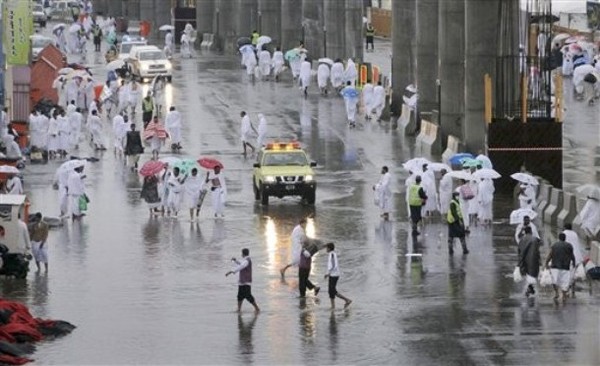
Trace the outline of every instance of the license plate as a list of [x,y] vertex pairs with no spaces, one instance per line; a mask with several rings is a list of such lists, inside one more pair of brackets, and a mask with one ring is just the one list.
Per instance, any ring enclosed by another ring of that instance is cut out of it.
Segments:
[[295,186],[293,185],[288,185],[287,187],[286,185],[286,190],[291,191],[295,189]]

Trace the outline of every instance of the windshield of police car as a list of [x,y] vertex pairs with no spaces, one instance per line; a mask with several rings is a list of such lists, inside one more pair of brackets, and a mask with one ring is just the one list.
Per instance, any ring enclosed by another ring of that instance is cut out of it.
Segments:
[[263,161],[263,166],[291,166],[289,165],[298,166],[303,166],[308,165],[308,161],[305,154],[300,151],[296,152],[285,152],[265,154]]

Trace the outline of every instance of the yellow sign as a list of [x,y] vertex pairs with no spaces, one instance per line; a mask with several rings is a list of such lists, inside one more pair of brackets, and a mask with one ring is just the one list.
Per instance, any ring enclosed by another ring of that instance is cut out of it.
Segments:
[[2,17],[3,29],[3,41],[7,64],[12,65],[29,65],[30,43],[30,37],[33,33],[33,20],[31,0],[4,0]]

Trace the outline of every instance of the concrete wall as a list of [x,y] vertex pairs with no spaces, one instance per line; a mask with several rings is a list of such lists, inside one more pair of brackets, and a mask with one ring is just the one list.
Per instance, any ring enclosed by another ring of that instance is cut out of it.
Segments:
[[341,1],[325,1],[324,7],[326,34],[326,56],[335,60],[338,58],[343,59],[346,57],[345,48],[346,37],[345,28],[345,21],[346,23],[344,8],[345,10],[345,4]]
[[419,93],[418,112],[430,112],[434,109],[438,109],[438,94],[436,81],[438,77],[438,0],[419,0],[416,6],[417,50],[416,54],[417,66],[417,86]]
[[215,0],[196,0],[196,16],[198,36],[199,38],[204,33],[214,33],[215,19]]
[[324,0],[303,0],[302,7],[302,23],[306,50],[309,50],[309,56],[315,60],[322,57],[325,53],[324,26]]
[[416,79],[415,70],[416,64],[415,53],[416,41],[415,37],[416,31],[415,23],[416,11],[416,4],[414,0],[394,0],[392,8],[392,20],[393,18],[392,33],[393,54],[392,61],[392,83],[394,87],[392,110],[394,114],[399,115],[402,104],[402,98],[404,90],[409,84],[415,83]]
[[285,51],[297,46],[302,39],[302,0],[284,0],[281,5],[281,40],[282,50]]
[[345,44],[346,57],[352,57],[357,62],[362,62],[364,46],[363,47],[364,37],[363,14],[363,7],[362,0],[345,0],[346,5],[345,16],[346,21],[345,26],[346,39]]
[[273,43],[277,46],[281,45],[281,11],[282,1],[288,1],[286,0],[258,0],[258,6],[259,16],[258,29],[259,33],[269,36],[273,39]]

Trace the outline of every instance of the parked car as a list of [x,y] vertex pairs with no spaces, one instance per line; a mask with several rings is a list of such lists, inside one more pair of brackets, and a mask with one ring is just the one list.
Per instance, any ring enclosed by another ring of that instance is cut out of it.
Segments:
[[47,21],[47,16],[42,5],[38,4],[34,4],[33,7],[32,16],[33,14],[33,20],[34,24],[38,24],[40,27],[45,28]]
[[168,81],[171,81],[172,75],[172,65],[164,52],[155,46],[136,46],[131,49],[129,57],[133,75],[137,77],[143,82],[147,79],[149,80],[158,75],[161,75],[166,77]]
[[119,46],[118,58],[122,60],[125,60],[129,58],[129,56],[131,49],[135,46],[145,46],[147,45],[147,41],[143,40],[131,40],[133,41],[122,42]]
[[50,14],[49,18],[56,20],[72,20],[72,15],[71,8],[79,4],[75,1],[58,0],[53,2],[50,10]]

